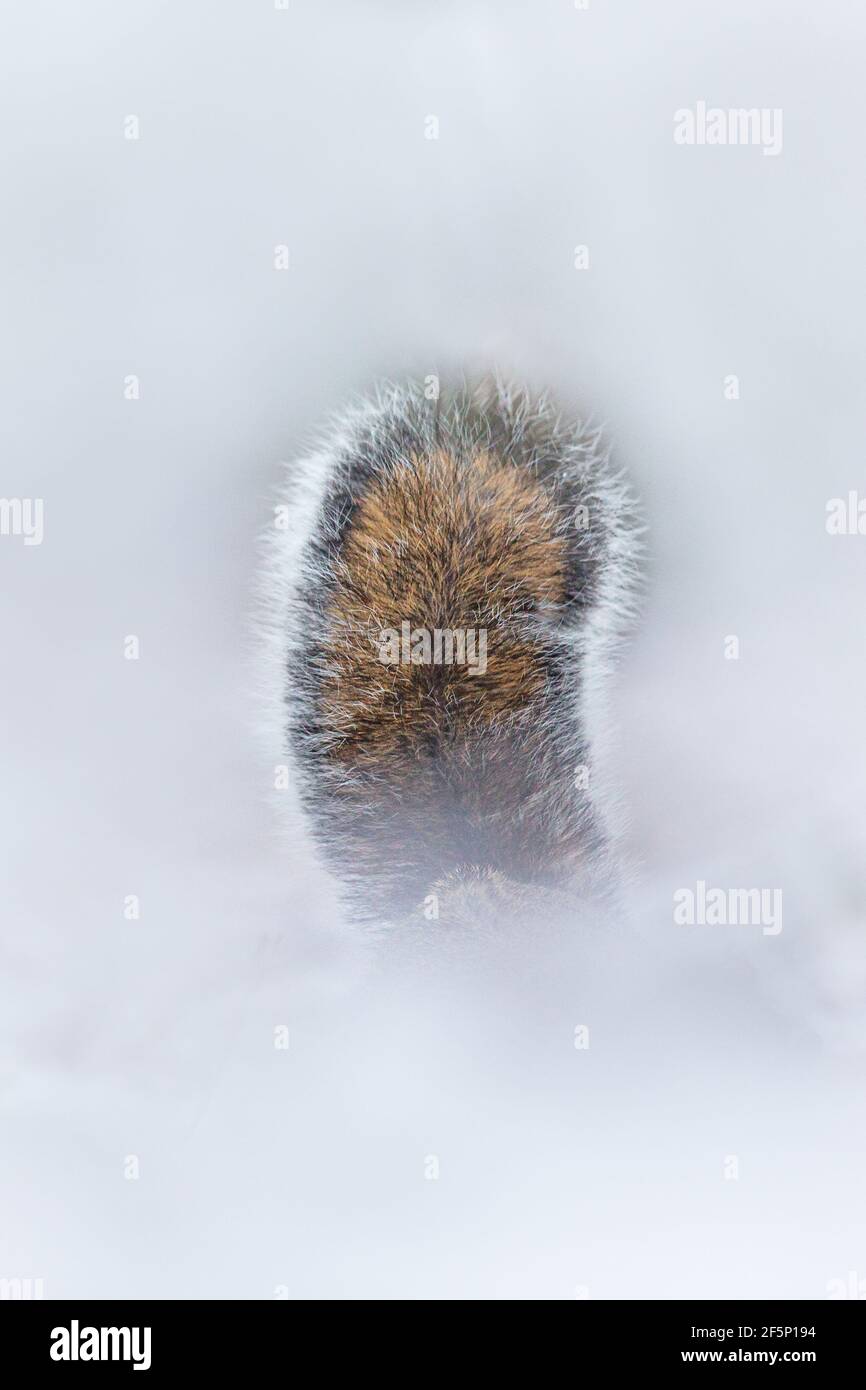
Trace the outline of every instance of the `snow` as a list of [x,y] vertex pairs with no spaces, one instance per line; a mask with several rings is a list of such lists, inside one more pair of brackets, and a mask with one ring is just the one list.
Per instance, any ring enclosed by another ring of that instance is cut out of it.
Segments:
[[[2,535],[5,906],[0,953],[1,1277],[43,1277],[47,1297],[826,1297],[830,1281],[866,1276],[863,1164],[866,1141],[866,814],[863,721],[866,537],[827,535],[826,503],[863,485],[862,165],[853,135],[864,127],[863,16],[848,6],[625,4],[330,5],[287,9],[226,3],[133,6],[94,2],[11,10],[3,22],[4,301],[3,495],[44,499],[44,543]],[[602,417],[646,507],[649,575],[642,616],[611,696],[611,737],[598,754],[626,809],[627,917],[490,943],[367,944],[339,923],[333,889],[299,827],[287,837],[272,807],[273,767],[257,739],[252,612],[258,545],[281,469],[330,412],[378,378],[494,364]],[[674,925],[672,895],[698,882],[783,889],[784,929]],[[677,146],[672,114],[697,104],[783,109],[783,151]],[[290,246],[290,270],[274,270],[274,247]],[[575,245],[589,246],[589,269],[574,270]],[[126,636],[139,636],[140,659],[123,659]],[[127,115],[139,116],[140,139],[123,138]]]

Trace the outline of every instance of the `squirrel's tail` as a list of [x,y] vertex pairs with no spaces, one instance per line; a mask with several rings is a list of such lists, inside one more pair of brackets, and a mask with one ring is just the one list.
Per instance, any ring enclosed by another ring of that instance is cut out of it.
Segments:
[[344,417],[318,452],[299,465],[282,556],[281,694],[286,702],[288,743],[316,837],[356,916],[390,922],[416,914],[440,883],[448,912],[461,919],[485,907],[494,913],[532,893],[559,892],[604,851],[604,827],[595,796],[588,706],[630,613],[638,546],[633,506],[622,478],[612,471],[598,431],[562,421],[549,402],[494,382],[428,401],[421,387],[390,388]]

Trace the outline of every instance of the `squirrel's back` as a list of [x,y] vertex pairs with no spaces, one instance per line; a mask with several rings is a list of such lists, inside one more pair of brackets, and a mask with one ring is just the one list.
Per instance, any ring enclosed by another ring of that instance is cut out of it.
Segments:
[[562,423],[548,402],[493,382],[429,401],[420,387],[391,388],[349,413],[290,479],[286,528],[278,534],[270,599],[272,635],[279,655],[286,742],[306,810],[327,861],[343,883],[353,916],[390,924],[420,913],[433,922],[525,910],[538,894],[559,897],[604,859],[606,838],[592,793],[585,712],[587,691],[597,683],[630,610],[637,542],[631,501],[621,479],[611,472],[596,431]]

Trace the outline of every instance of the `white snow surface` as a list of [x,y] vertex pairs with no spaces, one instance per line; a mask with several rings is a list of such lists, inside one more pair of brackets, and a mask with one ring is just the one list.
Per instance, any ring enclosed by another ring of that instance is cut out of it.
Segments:
[[[312,1298],[825,1297],[834,1280],[866,1279],[866,818],[864,728],[866,536],[828,536],[825,505],[864,482],[864,11],[848,3],[537,3],[271,3],[47,3],[8,10],[1,40],[3,493],[44,500],[44,543],[2,535],[4,893],[0,963],[0,1278],[43,1278],[46,1296]],[[578,921],[564,938],[537,920],[523,937],[490,943],[368,943],[345,927],[303,828],[273,813],[273,762],[259,740],[252,614],[259,550],[282,471],[331,412],[379,379],[494,366],[604,420],[647,514],[647,584],[641,617],[615,680],[600,768],[625,809],[626,921]],[[783,110],[783,151],[674,144],[674,111],[697,104]],[[696,884],[783,889],[783,930],[673,924],[673,894]],[[574,246],[589,246],[589,269],[574,269]],[[291,268],[274,269],[274,247],[286,244]],[[140,638],[140,660],[123,659],[128,635]]]

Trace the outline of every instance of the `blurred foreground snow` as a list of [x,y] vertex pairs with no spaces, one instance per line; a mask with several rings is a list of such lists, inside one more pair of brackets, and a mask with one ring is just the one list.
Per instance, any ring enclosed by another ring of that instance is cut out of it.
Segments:
[[[862,167],[864,16],[848,5],[591,5],[330,5],[326,12],[224,3],[122,5],[104,2],[9,12],[3,55],[5,205],[4,494],[45,499],[45,543],[3,537],[5,891],[0,1014],[1,1276],[41,1276],[50,1296],[449,1297],[826,1296],[828,1281],[866,1272],[863,1184],[866,1076],[863,538],[827,536],[824,505],[863,481]],[[630,812],[628,920],[580,923],[564,940],[544,927],[476,951],[371,951],[338,924],[332,892],[301,834],[281,843],[266,797],[272,776],[250,727],[249,594],[278,465],[343,397],[383,374],[428,374],[455,364],[500,366],[606,418],[647,509],[651,565],[644,616],[620,671],[603,768]],[[676,147],[672,112],[697,101],[784,109],[784,152]],[[784,930],[673,926],[672,895],[696,882],[784,889]],[[274,272],[273,247],[290,245],[291,270]],[[141,660],[123,660],[125,635],[140,636]],[[575,244],[590,246],[590,271],[574,271]],[[140,116],[140,141],[122,139],[128,113]],[[127,894],[141,898],[140,921],[123,918]],[[439,115],[440,140],[423,139],[428,113]],[[127,375],[139,375],[140,400],[123,399]],[[728,373],[740,377],[740,400],[723,397]]]

